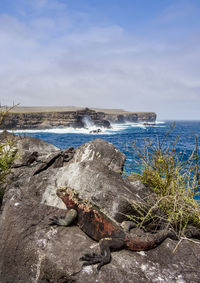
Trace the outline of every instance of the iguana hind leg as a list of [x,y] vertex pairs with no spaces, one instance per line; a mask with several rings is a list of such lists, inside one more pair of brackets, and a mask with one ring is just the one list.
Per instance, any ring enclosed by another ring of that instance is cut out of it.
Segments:
[[97,270],[100,270],[103,265],[108,264],[111,260],[111,250],[118,250],[124,247],[124,240],[119,238],[104,238],[99,241],[100,248],[100,253],[99,255],[95,253],[90,254],[86,254],[80,258],[80,260],[84,261],[83,266],[89,265],[93,265],[98,263]]
[[65,217],[61,217],[59,218],[56,216],[55,216],[52,218],[50,218],[51,222],[50,225],[68,226],[76,219],[77,215],[77,211],[75,209],[72,209],[68,210]]
[[123,221],[121,224],[121,226],[124,231],[129,233],[132,228],[136,228],[137,226],[135,222],[131,221]]

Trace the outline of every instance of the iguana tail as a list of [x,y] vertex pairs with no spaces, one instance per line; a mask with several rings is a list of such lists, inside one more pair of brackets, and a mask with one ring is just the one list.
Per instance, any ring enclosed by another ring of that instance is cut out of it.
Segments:
[[154,234],[146,233],[140,237],[136,235],[127,235],[125,239],[125,244],[126,248],[133,251],[137,251],[148,250],[156,247],[160,244],[167,238],[169,237],[173,239],[175,238],[175,236],[172,231],[168,230],[161,230]]

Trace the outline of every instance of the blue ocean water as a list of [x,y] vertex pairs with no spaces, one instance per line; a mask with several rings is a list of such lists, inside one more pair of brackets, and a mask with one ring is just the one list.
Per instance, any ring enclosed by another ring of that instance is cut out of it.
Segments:
[[[162,140],[172,125],[173,121],[167,121],[163,122],[158,122],[153,126],[145,126],[141,124],[129,123],[117,125],[115,124],[112,129],[103,130],[100,134],[89,133],[94,128],[84,129],[55,129],[40,131],[18,131],[17,134],[39,138],[53,144],[59,148],[64,149],[72,146],[77,147],[87,142],[96,138],[104,139],[110,142],[126,154],[127,160],[125,164],[125,171],[128,173],[138,170],[137,165],[134,161],[136,158],[135,154],[129,150],[129,146],[133,141],[137,142],[138,147],[142,147],[144,144],[144,139],[151,139],[156,144],[158,140]],[[195,135],[200,141],[200,121],[176,121],[176,126],[170,133],[165,143],[166,146],[175,141],[177,136],[180,136],[176,146],[178,155],[184,153],[184,158],[188,158],[191,154],[196,144]],[[196,196],[199,200],[200,196]],[[200,154],[199,150],[198,154]]]

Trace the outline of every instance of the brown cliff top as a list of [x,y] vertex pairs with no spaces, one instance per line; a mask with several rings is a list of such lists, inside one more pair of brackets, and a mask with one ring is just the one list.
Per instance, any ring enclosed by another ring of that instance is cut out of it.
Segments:
[[[83,110],[87,107],[64,106],[22,106],[18,106],[9,110],[10,113],[31,113],[56,112],[67,112]],[[122,109],[113,109],[95,108],[88,108],[97,112],[103,112],[107,114],[119,114],[138,113],[152,113],[151,111],[147,112],[132,112],[126,111]],[[4,107],[0,107],[0,111],[6,111],[4,110],[11,108],[8,106],[9,107],[2,106]]]

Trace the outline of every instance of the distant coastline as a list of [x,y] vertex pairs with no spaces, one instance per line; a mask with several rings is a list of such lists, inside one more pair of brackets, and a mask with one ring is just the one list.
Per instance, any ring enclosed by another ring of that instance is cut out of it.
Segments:
[[[1,129],[17,130],[20,129],[41,129],[62,128],[66,127],[81,128],[86,128],[88,123],[91,123],[100,128],[110,128],[112,123],[117,123],[122,124],[127,122],[142,123],[154,123],[156,120],[156,113],[152,112],[129,112],[122,109],[112,109],[90,108],[85,108],[70,106],[61,106],[57,107],[16,107],[10,110],[8,114],[4,118],[2,122]],[[0,111],[5,111],[7,107],[0,107]]]
[[[86,109],[86,108],[89,109],[93,110],[97,112],[103,112],[107,114],[116,114],[135,113],[155,113],[153,112],[132,112],[121,109],[117,109],[101,108],[92,108],[71,106],[16,106],[18,107],[14,107],[9,111],[12,113],[38,113],[49,112],[47,113],[56,112],[65,112],[78,111]],[[0,111],[3,111],[12,107],[8,106],[2,106],[1,108],[0,106]]]

